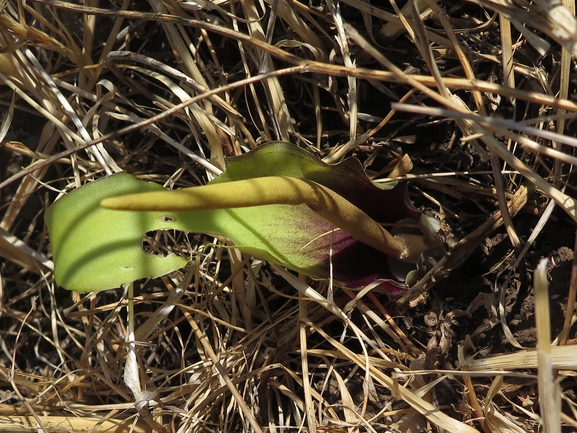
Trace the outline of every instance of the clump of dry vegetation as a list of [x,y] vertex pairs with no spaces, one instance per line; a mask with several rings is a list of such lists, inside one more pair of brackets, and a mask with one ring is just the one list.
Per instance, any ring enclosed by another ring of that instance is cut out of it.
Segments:
[[[359,0],[247,0],[83,1],[0,1],[0,172],[0,431],[4,431],[273,432],[473,432],[574,431],[577,427],[574,309],[577,281],[573,258],[576,210],[573,176],[575,133],[575,32],[574,1],[450,1],[366,2]],[[171,250],[191,258],[190,266],[172,275],[135,284],[136,359],[127,360],[128,296],[122,289],[85,295],[67,292],[54,284],[49,243],[43,220],[44,210],[60,196],[85,183],[122,170],[173,188],[206,183],[225,167],[226,158],[275,140],[292,142],[332,164],[352,155],[359,158],[375,181],[407,180],[414,205],[441,220],[449,255],[435,263],[427,276],[397,301],[370,289],[352,293],[328,282],[310,281],[222,246],[224,241],[204,234],[151,233],[145,248],[156,255]],[[138,377],[139,390],[127,388],[123,378],[127,362]],[[533,272],[542,257],[551,257],[534,279]]]

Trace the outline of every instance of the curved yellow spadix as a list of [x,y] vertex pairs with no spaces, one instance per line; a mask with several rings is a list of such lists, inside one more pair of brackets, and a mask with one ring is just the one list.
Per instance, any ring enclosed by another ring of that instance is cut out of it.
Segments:
[[140,211],[188,211],[251,207],[269,205],[305,205],[325,219],[362,242],[384,253],[402,260],[406,254],[403,242],[395,238],[385,229],[360,209],[330,189],[313,181],[283,176],[269,176],[181,189],[170,191],[161,191],[120,196],[103,199],[101,206],[108,209]]

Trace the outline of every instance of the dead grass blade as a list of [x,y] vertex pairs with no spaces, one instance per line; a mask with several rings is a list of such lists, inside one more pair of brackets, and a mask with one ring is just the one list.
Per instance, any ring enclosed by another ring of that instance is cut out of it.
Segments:
[[41,273],[51,271],[54,267],[53,262],[41,254],[31,248],[24,242],[4,229],[0,227],[0,256],[17,264],[35,273]]
[[547,34],[554,39],[562,46],[573,55],[577,55],[576,35],[577,21],[574,14],[567,8],[561,0],[538,0],[528,8],[501,0],[495,1],[471,0],[487,8],[492,9],[507,17],[512,22],[516,23],[516,27],[540,52],[544,53],[547,48],[545,41],[537,36],[529,36],[529,31],[523,29],[526,27],[536,28]]
[[549,305],[549,294],[547,278],[547,268],[548,260],[545,259],[540,262],[535,270],[534,277],[535,303],[535,311],[537,335],[537,362],[538,384],[540,399],[541,418],[544,430],[551,433],[561,433],[561,421],[560,417],[561,409],[561,395],[553,368],[553,363],[551,351],[551,321]]
[[[104,433],[122,431],[137,433],[147,433],[153,431],[141,422],[136,423],[132,420],[122,421],[107,420],[91,417],[53,416],[44,416],[41,418],[47,433],[66,431],[100,433]],[[32,418],[28,416],[0,416],[0,431],[15,433],[21,433],[28,432],[38,427]]]
[[[419,396],[406,388],[398,385],[392,378],[377,368],[375,362],[367,362],[367,358],[354,353],[328,335],[320,328],[307,319],[306,324],[321,335],[340,353],[363,369],[369,369],[372,378],[394,392],[398,393],[400,399],[407,403],[415,410],[436,425],[449,431],[460,432],[477,432],[477,430],[465,424],[461,423],[446,415]],[[283,276],[294,288],[312,300],[319,303],[330,311],[346,320],[351,328],[355,330],[356,326],[347,319],[343,312],[297,278],[281,268],[276,267],[277,272]],[[362,336],[361,331],[356,328],[355,332]]]

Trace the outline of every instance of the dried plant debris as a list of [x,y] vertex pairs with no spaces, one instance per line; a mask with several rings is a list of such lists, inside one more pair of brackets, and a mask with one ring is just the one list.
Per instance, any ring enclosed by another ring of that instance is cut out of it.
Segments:
[[[573,431],[577,429],[574,309],[577,292],[577,268],[574,257],[577,210],[575,183],[575,15],[573,1],[432,1],[282,0],[265,2],[216,0],[85,2],[3,0],[0,9],[0,431],[269,432],[494,432]],[[96,180],[124,172],[174,190],[207,184],[227,169],[227,161],[273,141],[289,142],[331,165],[354,155],[375,185],[406,180],[410,199],[419,212],[438,221],[447,255],[428,260],[427,274],[395,301],[378,289],[379,282],[351,290],[330,279],[319,282],[229,247],[225,238],[207,233],[150,232],[142,239],[145,253],[164,256],[176,250],[185,267],[159,278],[136,281],[132,287],[82,295],[59,288],[54,281],[54,263],[44,219],[45,210],[62,196]],[[545,256],[551,259],[538,270],[538,295],[533,291],[534,271]]]

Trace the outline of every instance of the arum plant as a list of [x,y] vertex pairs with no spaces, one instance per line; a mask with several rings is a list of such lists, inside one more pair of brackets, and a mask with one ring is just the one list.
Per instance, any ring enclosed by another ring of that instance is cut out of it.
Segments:
[[407,202],[405,186],[400,185],[390,189],[379,188],[370,181],[358,160],[351,158],[335,165],[327,165],[309,153],[292,145],[278,142],[262,146],[253,151],[230,160],[225,172],[207,185],[168,191],[159,185],[142,181],[127,173],[120,173],[81,187],[56,202],[47,212],[46,217],[55,263],[55,277],[58,285],[80,292],[104,290],[128,284],[137,279],[157,277],[183,266],[186,260],[174,255],[166,257],[148,255],[142,250],[141,241],[144,234],[156,230],[167,229],[214,234],[228,238],[234,248],[317,279],[332,277],[345,287],[358,288],[382,278],[382,287],[393,296],[399,295],[422,274],[426,256],[442,252],[442,245],[436,235],[439,227],[435,219],[420,214]]

